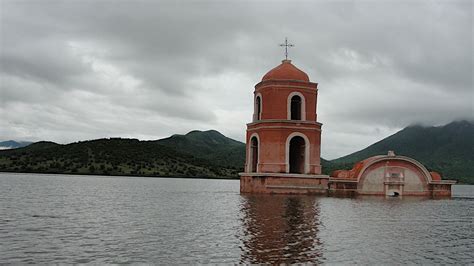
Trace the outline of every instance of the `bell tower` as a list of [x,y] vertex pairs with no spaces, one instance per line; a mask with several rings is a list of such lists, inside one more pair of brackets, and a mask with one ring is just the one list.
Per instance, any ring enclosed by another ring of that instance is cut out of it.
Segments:
[[[292,64],[291,60],[285,59],[282,63],[265,74],[260,82],[255,85],[254,98],[254,111],[252,123],[247,124],[246,145],[246,157],[245,172],[241,174],[241,192],[280,193],[315,193],[325,191],[320,189],[327,185],[328,176],[321,175],[320,155],[321,133],[322,124],[317,121],[317,106],[318,84],[310,81],[308,75]],[[289,46],[286,41],[285,46],[286,50]]]

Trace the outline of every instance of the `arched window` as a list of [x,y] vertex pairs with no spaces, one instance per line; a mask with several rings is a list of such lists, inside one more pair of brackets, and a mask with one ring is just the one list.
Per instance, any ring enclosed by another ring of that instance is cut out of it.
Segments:
[[302,110],[302,100],[300,96],[296,95],[294,95],[291,99],[291,120],[301,120],[302,118],[302,114],[301,116]]
[[258,160],[258,140],[255,136],[251,138],[250,147],[250,172],[257,172]]
[[289,150],[289,172],[292,173],[297,173],[301,174],[305,172],[305,141],[302,137],[298,136],[294,136],[290,141]]
[[256,98],[256,105],[255,109],[256,115],[256,120],[261,120],[261,98],[262,97],[258,96]]

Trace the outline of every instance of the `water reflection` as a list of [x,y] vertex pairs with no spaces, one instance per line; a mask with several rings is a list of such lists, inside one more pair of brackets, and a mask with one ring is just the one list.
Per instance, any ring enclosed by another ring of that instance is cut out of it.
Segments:
[[243,202],[241,207],[243,230],[241,238],[242,243],[241,247],[242,251],[241,259],[241,263],[296,263],[309,262],[318,263],[322,262],[322,244],[318,236],[320,224],[320,210],[317,198],[306,196],[257,195],[242,195]]

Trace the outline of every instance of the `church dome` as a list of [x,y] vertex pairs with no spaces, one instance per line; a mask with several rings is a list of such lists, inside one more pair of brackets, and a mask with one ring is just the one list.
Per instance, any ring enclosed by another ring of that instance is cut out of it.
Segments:
[[278,66],[269,71],[268,73],[263,76],[262,81],[271,80],[295,80],[300,81],[309,82],[309,79],[308,75],[301,70],[296,67],[292,64],[291,65],[291,60],[283,60],[281,64]]

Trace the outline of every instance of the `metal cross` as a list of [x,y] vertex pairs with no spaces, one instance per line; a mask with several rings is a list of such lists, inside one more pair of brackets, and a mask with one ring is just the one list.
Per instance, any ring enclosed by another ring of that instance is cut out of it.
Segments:
[[293,44],[289,44],[286,36],[285,38],[285,42],[284,44],[280,44],[281,47],[285,47],[285,59],[288,60],[288,48],[290,47],[294,47],[294,45]]

